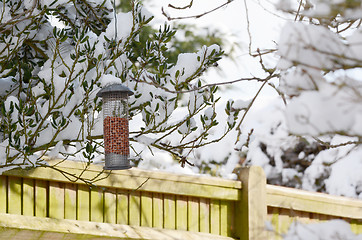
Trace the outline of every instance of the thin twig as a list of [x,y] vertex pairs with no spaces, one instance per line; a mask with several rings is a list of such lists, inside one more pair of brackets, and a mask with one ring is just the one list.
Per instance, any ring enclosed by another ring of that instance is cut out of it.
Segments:
[[[181,94],[188,93],[201,90],[207,88],[217,86],[228,85],[233,84],[238,82],[247,81],[253,81],[262,82],[267,81],[273,78],[279,77],[279,75],[277,74],[274,74],[270,75],[265,78],[252,77],[248,78],[242,78],[225,82],[221,82],[210,84],[206,84],[202,86],[187,90],[180,90],[178,91],[169,89],[159,84],[154,82],[151,76],[148,76],[146,77],[152,80],[152,82],[146,81],[142,81],[142,83],[155,86],[164,90],[170,93],[176,93]],[[140,80],[133,78],[131,79],[138,82],[140,82]]]
[[186,19],[195,18],[199,18],[211,13],[223,7],[228,5],[229,4],[235,0],[228,0],[228,1],[221,5],[215,8],[205,12],[204,13],[190,16],[180,17],[171,17],[165,12],[163,6],[161,9],[162,13],[169,21],[176,20]]
[[179,10],[183,10],[189,8],[191,8],[193,4],[193,0],[191,0],[189,4],[183,7],[177,7],[171,4],[168,5],[168,7]]
[[249,55],[252,55],[251,51],[252,43],[252,38],[250,28],[250,23],[249,18],[248,7],[246,1],[247,0],[244,0],[245,11],[246,15],[247,26],[247,30],[249,39],[248,47],[249,51]]

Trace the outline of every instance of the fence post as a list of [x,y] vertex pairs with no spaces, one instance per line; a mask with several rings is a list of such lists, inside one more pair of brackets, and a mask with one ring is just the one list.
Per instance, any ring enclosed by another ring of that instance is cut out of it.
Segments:
[[236,236],[243,240],[263,240],[267,239],[265,227],[265,223],[267,219],[266,190],[266,179],[265,174],[262,168],[257,166],[253,166],[249,167],[241,168],[239,174],[239,178],[242,182],[241,199],[237,204],[236,208],[235,223],[235,230]]

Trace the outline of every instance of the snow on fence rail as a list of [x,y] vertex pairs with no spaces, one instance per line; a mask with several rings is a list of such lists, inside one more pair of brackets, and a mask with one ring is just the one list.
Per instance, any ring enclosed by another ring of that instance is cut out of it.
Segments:
[[[284,233],[293,220],[311,222],[334,218],[341,218],[347,220],[355,233],[362,233],[362,201],[267,185],[263,171],[258,167],[244,168],[240,170],[240,181],[225,180],[217,178],[179,175],[167,173],[146,171],[135,169],[109,172],[103,171],[101,166],[91,165],[83,172],[84,164],[71,161],[63,161],[57,167],[59,171],[48,168],[37,168],[29,170],[12,170],[0,176],[0,239],[82,239],[87,235],[91,239],[113,239],[117,237],[121,239],[204,239],[211,240],[252,239],[256,240],[269,239],[280,239],[280,234]],[[94,186],[90,186],[69,175],[64,176],[65,171],[89,179],[98,178]],[[276,231],[268,232],[264,227],[268,219]]]

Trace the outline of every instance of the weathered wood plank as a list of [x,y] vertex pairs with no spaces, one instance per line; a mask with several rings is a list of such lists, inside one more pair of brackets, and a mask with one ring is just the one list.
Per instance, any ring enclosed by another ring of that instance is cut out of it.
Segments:
[[64,217],[65,219],[76,220],[77,218],[77,188],[76,184],[69,183],[65,183],[64,188]]
[[[236,181],[224,179],[216,177],[199,176],[182,174],[171,174],[167,172],[160,171],[156,171],[144,170],[136,168],[131,168],[131,169],[113,172],[112,171],[112,175],[126,176],[134,178],[138,178],[140,177],[144,178],[165,180],[177,182],[184,182],[202,184],[210,186],[215,186],[235,188],[240,189],[242,185],[240,181]],[[66,169],[66,168],[84,170],[84,164],[80,162],[59,160],[48,160],[49,165],[57,164],[57,167]],[[103,166],[94,164],[91,164],[88,168],[88,172],[94,172],[99,173],[103,171]],[[16,169],[5,172],[8,173],[16,172]],[[107,170],[105,174],[108,174]],[[41,168],[47,170],[49,169]]]
[[153,225],[151,226],[158,228],[163,228],[163,222],[164,218],[163,209],[163,195],[160,193],[153,193],[153,220],[152,218]]
[[211,218],[210,225],[210,233],[219,235],[220,233],[220,200],[211,199],[210,204],[210,220]]
[[267,205],[270,206],[296,210],[301,211],[313,213],[317,213],[326,215],[344,217],[357,219],[362,217],[362,201],[354,199],[329,195],[327,194],[310,192],[301,190],[284,187],[277,186],[267,185]]
[[287,233],[288,230],[291,224],[295,219],[295,215],[292,210],[286,209],[279,209],[278,222],[279,220],[279,228],[277,233],[280,235]]
[[22,214],[22,178],[18,177],[8,177],[8,213],[13,214]]
[[236,206],[235,227],[235,235],[241,239],[248,239],[253,240],[266,239],[265,222],[267,218],[267,207],[266,200],[267,196],[266,191],[266,178],[264,172],[262,168],[257,166],[252,166],[250,167],[242,168],[239,173],[239,178],[243,183],[243,187],[241,190],[241,201],[238,202]]
[[28,216],[34,216],[34,203],[35,205],[34,198],[34,181],[33,179],[25,178],[23,180],[23,198],[22,205],[23,213],[21,214]]
[[61,240],[70,239],[74,240],[79,239],[99,240],[114,239],[123,239],[142,240],[146,239],[151,240],[173,240],[177,239],[188,240],[233,240],[232,238],[204,233],[190,232],[175,230],[148,228],[150,227],[131,226],[116,224],[103,223],[58,219],[44,218],[7,214],[0,214],[0,239],[39,240]]
[[90,221],[90,187],[87,185],[77,185],[77,220],[86,221]]
[[268,239],[277,240],[282,240],[282,236],[278,233],[280,233],[279,214],[279,210],[278,208],[270,207],[268,209],[268,221],[272,224],[274,231],[271,232],[270,230],[268,233]]
[[[67,182],[66,184],[75,187],[70,191],[72,199],[68,201],[66,197],[68,187],[62,188],[66,180],[55,182],[42,181],[44,175],[34,180],[28,178],[22,179],[14,174],[9,176],[10,182],[0,176],[0,191],[6,191],[0,198],[0,206],[5,203],[4,211],[15,213],[20,209],[22,214],[59,218],[66,217],[67,203],[72,202],[70,209],[76,209],[68,211],[70,218],[83,220],[102,221],[152,227],[163,227],[173,229],[208,232],[229,236],[241,237],[239,230],[234,236],[234,230],[242,226],[243,221],[239,219],[237,225],[233,225],[234,214],[248,214],[249,234],[254,234],[252,239],[262,239],[258,234],[263,227],[260,219],[264,219],[263,215],[267,211],[260,211],[259,206],[262,210],[267,206],[263,201],[272,209],[279,209],[277,213],[269,213],[268,217],[271,219],[279,233],[284,233],[294,219],[308,222],[339,217],[313,210],[321,205],[324,195],[319,195],[313,199],[310,194],[306,196],[298,194],[298,190],[292,190],[292,194],[284,196],[290,190],[269,187],[268,193],[264,195],[265,191],[261,187],[260,175],[248,176],[248,184],[244,178],[244,189],[221,186],[211,183],[209,187],[204,180],[188,184],[184,175],[181,182],[175,175],[170,179],[162,179],[157,175],[144,176],[140,175],[133,171],[126,174],[111,173],[108,180],[104,180],[100,186],[107,186],[93,189],[91,194],[85,185],[79,184],[76,192],[75,184]],[[350,215],[351,209],[360,209],[360,201],[336,197],[339,211],[346,206]],[[138,188],[127,187],[123,189],[112,188],[113,192],[104,192],[104,189],[109,189],[107,183],[119,186],[123,184],[117,183],[119,179],[131,180],[126,184],[131,183]],[[212,189],[229,193],[216,197],[208,196],[212,199],[198,197]],[[244,203],[236,208],[234,204],[236,199],[242,199],[249,204],[245,207]],[[361,228],[361,224],[356,224],[352,222],[351,227],[355,231]],[[145,189],[162,189],[158,193],[144,192]],[[327,205],[334,206],[334,200],[327,199]],[[313,202],[312,206],[304,206],[302,202]],[[354,220],[362,218],[356,210]],[[231,190],[238,192],[238,196],[229,194]],[[90,176],[95,173],[85,171],[85,175]],[[76,206],[86,209],[83,214]],[[339,216],[344,219],[349,220],[352,218],[345,216]],[[172,186],[172,190],[170,194],[165,194]],[[198,193],[198,187],[200,187],[202,194]],[[258,181],[249,181],[252,177]],[[186,182],[190,189],[186,190]],[[245,190],[247,194],[239,194]],[[16,207],[20,201],[20,208]],[[131,172],[137,175],[132,177]],[[182,192],[178,191],[179,185]],[[254,220],[250,221],[250,215]],[[124,194],[120,194],[123,190]]]
[[[77,175],[82,174],[82,178],[92,179],[97,176],[98,176],[97,186],[108,188],[109,187],[121,188],[131,190],[137,190],[169,194],[182,195],[220,199],[237,200],[240,198],[239,191],[241,188],[241,182],[239,181],[224,180],[219,178],[209,178],[194,176],[178,175],[174,175],[166,173],[157,173],[135,169],[120,171],[110,174],[107,172],[99,173],[103,171],[99,167],[91,165],[89,170],[83,173],[83,164],[80,164],[73,161],[69,164],[65,161],[56,167],[60,168],[64,171]],[[70,181],[57,171],[49,168],[43,168],[39,167],[34,169],[31,171],[13,170],[6,172],[7,175],[12,176],[22,176],[40,179],[66,182]],[[177,188],[173,187],[177,184]]]
[[35,216],[40,217],[47,217],[48,215],[48,183],[47,181],[39,180],[35,180]]
[[188,209],[187,196],[176,196],[176,229],[181,230],[187,230],[188,224],[188,217],[187,219],[188,213]]
[[169,229],[176,229],[176,200],[174,195],[165,194],[164,197],[164,228]]
[[129,197],[129,225],[138,226],[140,226],[141,211],[140,206],[141,208],[141,203],[140,198],[141,200],[140,193],[141,192],[130,192]]
[[101,188],[97,187],[91,187],[90,196],[90,221],[99,222],[103,222],[104,220],[104,192]]
[[153,211],[153,206],[152,193],[148,192],[141,192],[141,226],[150,227],[152,227]]
[[200,224],[200,232],[210,233],[210,199],[204,198],[200,198]]
[[104,222],[109,223],[116,223],[117,209],[117,199],[116,190],[114,189],[107,189],[104,193]]
[[0,213],[7,213],[7,180],[7,176],[0,175]]
[[353,219],[350,224],[351,224],[351,229],[353,233],[359,235],[357,234],[362,234],[362,219],[358,220],[357,219]]
[[129,205],[128,192],[127,190],[119,189],[117,191],[117,224],[124,224],[128,225],[129,223]]
[[200,216],[199,211],[200,213],[199,204],[199,198],[191,197],[189,197],[188,200],[188,228],[187,226],[188,231],[199,232],[200,230]]
[[234,217],[234,203],[231,201],[224,201],[220,200],[220,219],[221,223],[220,230],[220,235],[225,236],[230,236],[232,235],[232,231],[234,227],[233,225]]
[[51,181],[50,183],[49,181],[49,217],[54,218],[60,219],[64,219],[64,211],[65,213],[64,206],[64,183],[55,182]]

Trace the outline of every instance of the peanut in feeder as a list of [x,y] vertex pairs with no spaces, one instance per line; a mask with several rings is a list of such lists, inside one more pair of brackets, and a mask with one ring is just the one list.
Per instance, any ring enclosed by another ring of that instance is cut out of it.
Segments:
[[103,132],[104,138],[105,160],[105,164],[104,169],[109,170],[114,170],[127,169],[131,168],[129,157],[129,135],[128,114],[129,110],[128,103],[128,97],[134,93],[131,90],[121,84],[112,84],[100,90],[97,94],[98,97],[102,97],[103,101]]

